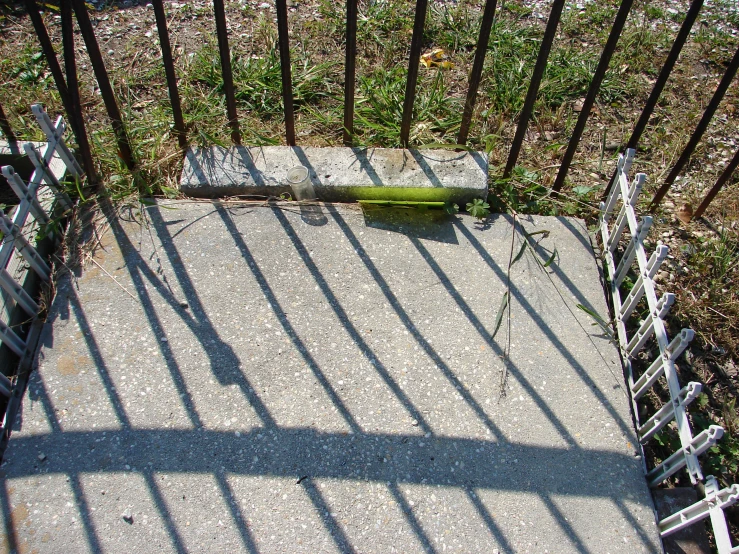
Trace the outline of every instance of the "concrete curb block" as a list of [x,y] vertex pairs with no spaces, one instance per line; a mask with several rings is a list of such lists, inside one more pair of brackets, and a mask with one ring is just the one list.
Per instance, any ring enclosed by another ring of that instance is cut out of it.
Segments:
[[414,150],[375,148],[266,146],[262,147],[235,146],[228,149],[220,147],[201,148],[191,147],[186,154],[179,187],[186,196],[208,198],[241,195],[277,196],[291,191],[286,179],[287,169],[300,164],[308,167],[312,181],[319,199],[332,202],[364,200],[449,201],[462,204],[477,198],[486,198],[488,193],[487,158],[484,153],[426,149]]

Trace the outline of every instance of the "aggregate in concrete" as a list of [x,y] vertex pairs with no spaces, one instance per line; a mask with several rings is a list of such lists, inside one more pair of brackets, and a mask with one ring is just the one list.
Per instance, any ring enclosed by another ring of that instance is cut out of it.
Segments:
[[[641,469],[618,354],[576,303],[603,314],[607,308],[584,224],[574,219],[535,217],[522,221],[527,230],[548,230],[537,251],[545,259],[556,247],[557,259],[544,273],[528,253],[512,268],[510,336],[506,320],[491,340],[502,295],[512,239],[517,252],[520,243],[507,216],[494,216],[483,226],[466,217],[413,221],[409,211],[363,213],[354,207],[323,205],[306,214],[289,204],[265,206],[170,201],[113,216],[91,263],[80,274],[61,277],[49,316],[38,361],[2,467],[1,514],[7,531],[4,548],[31,552],[443,552],[628,553],[661,551],[650,497]],[[500,394],[505,348],[510,348],[505,396]]]
[[278,196],[291,191],[287,178],[287,172],[291,167],[302,165],[308,168],[318,198],[325,201],[340,202],[365,200],[455,201],[463,204],[475,198],[486,198],[488,190],[487,157],[483,152],[455,152],[450,150],[329,147],[298,147],[276,146],[254,147],[235,146],[229,149],[215,146],[207,148],[192,147],[187,151],[180,182],[180,190],[188,196],[208,198],[243,195]]

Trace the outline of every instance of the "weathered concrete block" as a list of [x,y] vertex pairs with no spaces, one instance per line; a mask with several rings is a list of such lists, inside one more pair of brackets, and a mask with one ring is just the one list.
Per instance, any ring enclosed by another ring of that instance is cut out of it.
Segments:
[[474,198],[486,198],[488,190],[487,177],[487,158],[483,153],[425,149],[415,150],[375,148],[266,146],[262,147],[237,146],[228,149],[217,147],[205,148],[191,147],[186,155],[179,188],[188,196],[209,198],[239,195],[275,196],[290,191],[286,176],[288,169],[299,164],[308,167],[318,198],[325,201],[386,200],[441,201],[467,202]]

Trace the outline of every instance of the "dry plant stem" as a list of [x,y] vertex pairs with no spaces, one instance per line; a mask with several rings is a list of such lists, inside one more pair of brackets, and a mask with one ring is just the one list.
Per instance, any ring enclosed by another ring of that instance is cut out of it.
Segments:
[[510,293],[511,287],[511,278],[510,274],[513,261],[516,231],[516,225],[518,218],[518,214],[513,210],[511,210],[512,216],[512,227],[510,251],[506,274],[506,292],[504,293],[507,297],[506,312],[507,335],[503,355],[503,368],[501,377],[499,394],[501,398],[506,397],[506,391],[511,345],[511,311],[510,313],[511,297]]
[[90,261],[91,261],[109,277],[125,292],[133,299],[136,300],[136,297],[127,289],[112,275],[101,265],[91,256],[89,256]]

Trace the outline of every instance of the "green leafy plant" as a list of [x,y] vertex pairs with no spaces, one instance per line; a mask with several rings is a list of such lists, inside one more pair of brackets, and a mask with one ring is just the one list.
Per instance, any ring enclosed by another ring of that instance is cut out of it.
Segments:
[[471,215],[479,220],[486,218],[490,213],[490,205],[483,200],[478,198],[474,200],[466,205],[466,211]]

